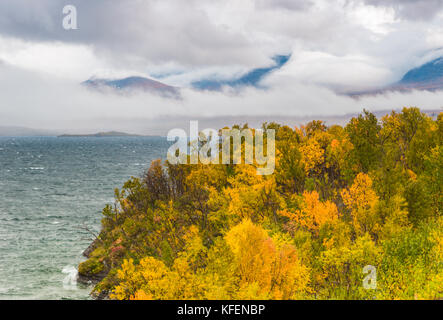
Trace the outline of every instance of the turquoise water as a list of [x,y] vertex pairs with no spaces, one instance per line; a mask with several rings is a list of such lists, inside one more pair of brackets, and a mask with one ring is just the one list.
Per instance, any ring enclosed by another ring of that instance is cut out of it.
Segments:
[[84,259],[81,254],[91,241],[92,237],[84,225],[98,233],[100,227],[101,211],[105,204],[113,202],[114,188],[119,188],[131,176],[140,176],[152,160],[165,157],[169,144],[165,138],[155,137],[60,138],[52,137],[28,137],[12,138],[0,137],[0,299],[87,299],[91,288],[76,283],[76,266]]

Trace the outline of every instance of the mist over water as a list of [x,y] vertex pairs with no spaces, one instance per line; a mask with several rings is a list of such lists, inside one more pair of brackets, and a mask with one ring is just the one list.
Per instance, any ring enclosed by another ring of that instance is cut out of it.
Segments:
[[100,229],[101,211],[106,203],[113,203],[114,188],[119,188],[132,176],[139,176],[148,168],[151,161],[160,158],[164,159],[170,143],[165,138],[155,137],[60,138],[52,137],[22,137],[18,138],[0,137],[0,299],[87,299],[91,288],[76,283],[77,265],[83,260],[82,253],[94,237],[81,226],[86,225],[97,233]]

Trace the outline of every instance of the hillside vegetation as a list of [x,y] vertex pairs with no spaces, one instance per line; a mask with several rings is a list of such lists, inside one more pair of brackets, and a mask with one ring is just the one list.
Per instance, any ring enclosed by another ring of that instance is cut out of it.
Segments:
[[[423,114],[417,108],[405,108],[401,113],[393,112],[379,120],[367,110],[344,126],[326,126],[320,121],[313,121],[304,126],[293,128],[272,123],[263,125],[263,130],[274,129],[276,133],[276,166],[274,174],[267,176],[257,175],[254,165],[175,165],[155,161],[142,177],[129,179],[121,190],[116,190],[116,203],[103,209],[102,231],[91,247],[88,260],[79,265],[80,276],[99,279],[92,294],[118,299],[433,299],[443,297],[443,190],[443,112],[435,120]],[[368,289],[362,285],[369,274],[362,272],[367,265],[376,267],[376,288]]]

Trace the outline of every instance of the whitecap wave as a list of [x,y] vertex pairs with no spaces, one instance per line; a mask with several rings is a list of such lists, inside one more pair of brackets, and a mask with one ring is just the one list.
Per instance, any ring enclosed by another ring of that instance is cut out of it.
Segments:
[[65,278],[63,280],[63,288],[67,290],[73,290],[77,289],[77,285],[78,271],[74,266],[66,266],[62,269],[62,273],[66,274]]

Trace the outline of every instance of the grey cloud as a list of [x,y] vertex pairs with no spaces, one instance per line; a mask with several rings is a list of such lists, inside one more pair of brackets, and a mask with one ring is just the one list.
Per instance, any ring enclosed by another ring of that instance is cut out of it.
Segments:
[[163,0],[135,1],[101,0],[90,1],[82,0],[72,0],[68,2],[77,8],[79,29],[67,31],[62,28],[62,9],[65,3],[57,0],[28,1],[24,0],[0,1],[0,34],[35,41],[58,41],[84,44],[92,46],[101,56],[113,59],[113,63],[132,64],[137,65],[173,62],[183,65],[197,66],[208,65],[244,65],[265,64],[269,58],[255,44],[242,34],[234,32],[223,26],[216,26],[204,11],[199,8],[199,1],[183,1]]
[[441,109],[443,93],[415,92],[408,94],[395,93],[381,96],[365,97],[358,101],[348,97],[337,95],[330,90],[313,85],[305,85],[292,81],[288,82],[282,81],[274,88],[267,91],[250,88],[239,93],[233,92],[202,92],[191,90],[183,90],[183,99],[179,102],[146,93],[130,95],[103,94],[84,89],[76,83],[62,82],[58,79],[40,75],[8,66],[0,65],[0,95],[2,99],[2,105],[0,109],[0,126],[21,126],[81,133],[112,130],[118,130],[151,134],[165,134],[177,125],[186,126],[186,119],[202,120],[205,125],[231,125],[230,121],[252,122],[262,119],[286,119],[285,123],[298,117],[316,117],[336,116],[359,112],[365,107],[372,111],[394,109],[409,105],[422,107],[424,109]]
[[398,16],[405,19],[416,20],[424,20],[432,18],[443,8],[443,0],[364,0],[365,3],[371,5],[387,7],[392,7],[395,11]]
[[258,0],[256,5],[269,8],[281,8],[289,10],[299,11],[301,10],[305,10],[309,8],[313,5],[313,2],[309,0]]
[[[174,77],[180,84],[216,73],[228,78],[234,74],[254,68],[267,66],[272,63],[270,57],[274,54],[286,54],[292,51],[294,60],[302,53],[314,54],[323,53],[334,57],[335,67],[325,62],[312,79],[306,79],[308,83],[327,75],[339,65],[348,72],[340,72],[340,83],[353,82],[355,70],[349,67],[349,57],[356,57],[378,69],[386,71],[381,73],[388,75],[383,81],[388,82],[396,80],[417,62],[418,54],[443,45],[442,39],[430,44],[426,36],[429,30],[439,32],[440,24],[435,21],[424,23],[414,21],[441,11],[442,0],[410,1],[353,0],[334,2],[327,0],[253,0],[249,1],[219,0],[206,1],[202,0],[127,0],[70,0],[65,2],[57,0],[1,0],[0,5],[0,35],[8,36],[38,42],[42,41],[81,44],[93,49],[95,59],[103,63],[103,69],[120,70],[131,72],[165,74],[180,71],[180,77]],[[370,28],[370,24],[351,18],[355,6],[342,6],[346,3],[364,3],[376,6],[390,6],[396,9],[397,14],[414,19],[388,25],[390,30],[387,34],[378,34]],[[67,31],[62,28],[62,6],[68,2],[78,8],[78,30]],[[319,61],[306,59],[307,75],[313,74],[312,70]],[[363,84],[368,81],[368,75],[363,73],[359,76]]]

